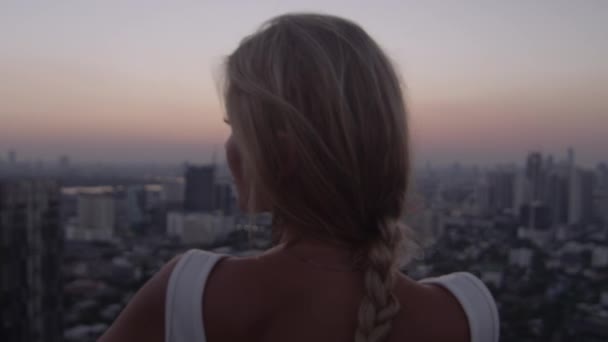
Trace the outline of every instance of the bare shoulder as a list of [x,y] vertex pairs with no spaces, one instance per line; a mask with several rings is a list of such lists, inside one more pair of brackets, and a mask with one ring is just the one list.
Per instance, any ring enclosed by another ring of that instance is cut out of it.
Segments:
[[161,268],[134,296],[125,308],[110,327],[99,340],[103,342],[108,341],[116,342],[125,341],[164,341],[164,328],[165,294],[170,276],[181,256],[179,254]]
[[449,291],[437,285],[423,284],[406,277],[401,276],[395,291],[402,304],[402,310],[396,322],[410,322],[416,327],[414,331],[408,329],[395,329],[398,335],[400,330],[411,340],[413,332],[417,340],[424,341],[466,342],[470,341],[470,335],[467,317],[460,303]]
[[203,312],[205,332],[209,340],[251,340],[251,336],[261,336],[262,330],[266,326],[265,321],[272,310],[272,304],[275,300],[273,296],[269,296],[270,289],[272,282],[265,261],[257,258],[238,258],[228,257],[222,259],[214,268],[208,279],[203,296]]

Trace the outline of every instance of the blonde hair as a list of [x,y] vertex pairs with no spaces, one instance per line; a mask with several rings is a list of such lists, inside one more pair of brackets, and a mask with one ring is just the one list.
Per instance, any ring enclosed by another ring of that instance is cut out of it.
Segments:
[[360,251],[364,273],[365,294],[360,305],[355,341],[384,341],[389,337],[392,321],[401,307],[392,292],[404,243],[410,240],[409,231],[402,221],[409,174],[409,157],[406,110],[398,76],[388,58],[370,36],[354,22],[333,16],[313,14],[288,14],[270,20],[256,33],[245,38],[227,60],[225,98],[226,109],[236,142],[242,152],[245,176],[249,182],[250,206],[257,197],[268,201],[274,216],[290,223],[304,234],[345,242]]

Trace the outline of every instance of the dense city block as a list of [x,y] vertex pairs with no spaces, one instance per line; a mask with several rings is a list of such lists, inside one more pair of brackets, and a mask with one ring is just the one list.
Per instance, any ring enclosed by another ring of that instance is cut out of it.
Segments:
[[[266,215],[250,216],[239,212],[231,178],[224,165],[192,165],[170,166],[148,165],[75,165],[65,156],[52,165],[18,161],[12,151],[7,161],[0,165],[0,199],[2,334],[12,341],[93,341],[104,332],[139,287],[173,257],[191,248],[199,248],[237,256],[255,255],[272,245],[271,217]],[[416,280],[459,271],[471,271],[486,283],[498,302],[501,321],[501,341],[608,341],[608,167],[604,163],[588,169],[577,166],[572,150],[561,161],[534,151],[528,155],[523,166],[509,165],[482,167],[460,165],[438,166],[427,165],[416,170],[407,210],[407,222],[417,233],[415,239],[423,251],[402,271]]]

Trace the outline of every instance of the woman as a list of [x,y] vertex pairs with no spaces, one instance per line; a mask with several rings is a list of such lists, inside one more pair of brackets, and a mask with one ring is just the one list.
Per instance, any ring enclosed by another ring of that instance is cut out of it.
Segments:
[[306,14],[278,16],[246,39],[227,60],[225,98],[227,117],[232,133],[226,144],[227,160],[236,184],[241,209],[250,213],[269,211],[273,213],[273,228],[278,237],[277,246],[257,257],[236,258],[194,250],[172,260],[138,292],[101,340],[106,341],[348,341],[498,341],[498,318],[494,301],[482,282],[466,272],[417,282],[400,273],[399,266],[413,252],[412,236],[402,222],[410,168],[406,112],[399,80],[389,60],[376,43],[356,24],[333,16]]

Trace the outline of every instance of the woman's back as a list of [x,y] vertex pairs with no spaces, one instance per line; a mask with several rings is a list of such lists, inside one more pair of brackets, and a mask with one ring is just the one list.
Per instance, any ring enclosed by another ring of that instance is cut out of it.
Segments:
[[[361,273],[335,272],[312,268],[305,265],[293,265],[271,257],[265,259],[229,259],[220,264],[205,291],[205,312],[209,312],[204,323],[208,341],[227,341],[228,334],[234,334],[234,341],[353,341],[357,323],[357,313],[364,290],[360,283]],[[395,293],[402,305],[402,309],[393,322],[393,329],[389,341],[468,341],[468,328],[464,312],[450,295],[438,288],[421,285],[405,277],[401,277],[395,286]],[[231,282],[234,286],[225,286]]]
[[[276,250],[254,258],[224,258],[218,261],[205,284],[191,290],[202,294],[202,302],[194,306],[201,307],[200,332],[210,341],[352,341],[358,320],[357,313],[364,290],[359,281],[361,272],[337,269],[302,261],[286,250]],[[461,305],[453,295],[439,286],[424,285],[401,275],[396,283],[394,292],[403,307],[393,321],[393,326],[388,341],[469,341],[469,323]],[[179,326],[174,329],[183,334],[185,327],[197,327],[192,315],[177,319]],[[188,258],[215,258],[218,256],[192,251]],[[175,306],[192,304],[192,295],[183,293],[185,302],[174,302]],[[186,342],[176,338],[170,338],[166,342]],[[497,324],[493,333],[497,335]]]

